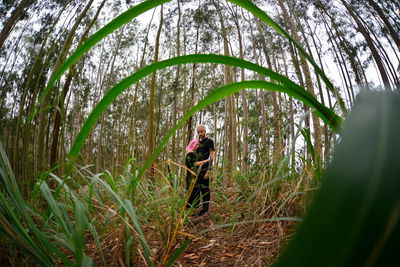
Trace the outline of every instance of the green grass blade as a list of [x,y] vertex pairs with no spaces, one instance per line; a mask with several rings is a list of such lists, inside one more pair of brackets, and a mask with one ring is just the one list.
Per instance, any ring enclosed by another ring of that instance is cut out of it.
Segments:
[[[0,193],[0,213],[1,220],[0,225],[3,232],[7,232],[8,236],[14,239],[14,240],[21,248],[26,249],[29,254],[38,262],[43,266],[52,266],[55,260],[61,260],[66,266],[70,266],[73,264],[65,256],[48,238],[45,234],[38,229],[30,216],[30,214],[26,204],[22,197],[14,177],[11,166],[0,141],[0,183],[5,191]],[[29,228],[29,233],[28,231],[25,227]]]
[[191,242],[192,241],[191,239],[187,239],[179,248],[175,250],[173,254],[168,261],[166,265],[167,267],[172,266],[173,263],[178,259],[181,254]]
[[[37,108],[45,96],[49,92],[56,82],[65,72],[65,71],[75,63],[87,52],[94,46],[108,35],[123,25],[129,22],[134,18],[155,7],[172,0],[147,0],[129,9],[118,16],[86,40],[60,67],[50,79],[45,88],[40,95],[35,110],[30,114],[29,119],[33,117],[36,112]],[[319,74],[330,90],[334,90],[334,87],[325,74],[319,67],[308,53],[278,24],[273,20],[263,11],[250,1],[246,0],[229,0],[229,1],[246,9],[275,29],[279,33],[286,37],[288,39],[303,53],[314,67],[317,73]],[[345,112],[345,108],[342,100],[338,99],[340,105]]]
[[151,258],[151,252],[148,244],[145,238],[139,219],[133,206],[131,201],[129,200],[124,200],[124,207],[127,212],[130,216],[134,224],[136,230],[140,237],[140,242],[144,251],[145,257],[147,261],[148,266],[153,266],[153,264]]
[[171,66],[189,63],[208,63],[225,64],[248,69],[269,77],[287,88],[286,93],[290,94],[315,109],[316,114],[335,130],[338,131],[340,124],[340,118],[331,110],[321,104],[310,94],[306,90],[289,79],[277,73],[253,63],[237,58],[219,55],[208,55],[197,54],[185,56],[177,57],[154,63],[143,68],[121,81],[107,92],[106,94],[95,107],[86,120],[74,142],[69,153],[69,157],[71,161],[69,169],[75,161],[87,137],[106,108],[125,90],[131,85],[136,82],[157,70]]
[[111,193],[121,206],[124,210],[130,217],[135,227],[136,232],[139,236],[140,242],[142,246],[147,262],[148,266],[153,266],[153,264],[151,258],[150,259],[151,255],[150,249],[143,232],[141,226],[139,219],[132,204],[129,200],[123,200],[116,192],[112,190],[110,186],[97,176],[96,176],[92,179],[94,179],[99,183]]
[[25,228],[21,223],[16,213],[13,209],[9,204],[3,193],[0,193],[0,201],[1,205],[0,210],[0,229],[7,237],[18,245],[38,262],[45,266],[51,266],[52,261],[47,256],[40,247],[38,247]]
[[342,138],[333,155],[332,163],[328,168],[320,189],[297,233],[278,262],[277,266],[395,266],[398,258],[400,229],[400,196],[399,192],[400,184],[400,126],[399,122],[400,112],[400,97],[399,93],[387,92],[376,93],[370,92],[365,92],[358,96],[343,128]]
[[130,267],[131,255],[132,251],[131,253],[131,247],[134,240],[133,236],[131,235],[130,235],[126,243],[125,250],[125,262],[127,265],[127,267]]
[[104,174],[104,178],[105,177],[107,181],[109,186],[110,186],[112,190],[116,192],[118,191],[117,188],[114,178],[108,170],[106,170]]
[[59,184],[61,190],[61,187],[68,195],[71,199],[72,201],[76,201],[77,199],[77,197],[75,195],[65,182],[66,181],[59,178],[59,177],[52,173],[50,173],[50,176],[54,179],[55,179],[58,184]]
[[308,131],[304,128],[302,128],[301,131],[300,131],[307,144],[307,147],[310,151],[311,156],[314,163],[315,163],[316,156],[314,147],[311,140],[311,135],[310,137],[309,131]]
[[92,235],[99,250],[101,257],[103,265],[106,266],[106,262],[105,260],[103,251],[99,236],[96,229],[93,224],[89,223],[88,226],[89,229]]
[[74,204],[75,212],[75,225],[72,234],[75,249],[74,253],[77,266],[84,266],[84,262],[87,262],[87,258],[85,261],[84,248],[85,250],[85,234],[87,227],[87,222],[85,214],[85,207],[82,202],[78,201],[80,200],[75,200]]
[[329,90],[334,93],[343,112],[345,112],[346,108],[343,101],[337,93],[335,93],[335,89],[333,85],[328,78],[324,72],[313,59],[298,42],[277,23],[268,15],[253,3],[248,0],[227,0],[244,8],[273,28],[277,32],[282,35],[293,43],[297,48],[307,59],[311,64],[324,82]]
[[82,266],[85,267],[89,267],[93,266],[93,262],[92,258],[88,257],[89,256],[84,256],[83,259]]
[[68,224],[68,223],[63,216],[63,212],[60,208],[57,201],[54,198],[46,182],[41,182],[43,183],[39,186],[43,196],[47,202],[49,206],[51,211],[54,215],[64,234],[68,240],[64,240],[68,243],[72,240],[71,231],[72,226]]

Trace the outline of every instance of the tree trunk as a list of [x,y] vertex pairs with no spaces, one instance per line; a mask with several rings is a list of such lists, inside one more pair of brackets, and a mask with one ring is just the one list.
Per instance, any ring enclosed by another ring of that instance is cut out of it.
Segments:
[[[236,145],[236,137],[235,112],[233,96],[229,96],[225,98],[225,122],[226,126],[225,139],[226,151],[224,151],[226,156],[227,162],[224,173],[228,174],[227,175],[227,183],[229,186],[232,182],[233,175],[236,171],[237,166]],[[216,8],[221,26],[221,34],[223,39],[224,55],[229,56],[230,55],[228,41],[228,37],[222,12],[219,4],[213,1],[215,8]],[[231,66],[224,65],[224,84],[232,83],[232,71]]]
[[[136,149],[136,135],[137,129],[136,110],[138,94],[139,89],[140,85],[140,81],[138,81],[135,86],[134,92],[132,100],[131,111],[131,116],[130,129],[129,133],[130,135],[129,139],[130,147],[130,157],[135,158],[138,160],[139,155],[138,153],[139,149]],[[148,25],[145,38],[144,41],[144,45],[142,54],[140,62],[138,65],[138,68],[142,68],[144,66],[146,51],[147,53],[148,39],[149,33],[156,9],[154,9],[153,13]]]
[[344,0],[341,0],[341,1],[348,11],[350,15],[356,23],[358,31],[362,34],[371,52],[379,71],[380,72],[384,87],[389,90],[391,87],[390,82],[383,64],[379,54],[375,46],[371,37],[358,16],[354,11],[352,7]]
[[[243,116],[242,125],[243,123],[243,143],[242,147],[241,166],[242,171],[246,174],[248,167],[249,156],[248,139],[248,121],[249,123],[247,91],[242,89],[240,94],[242,102]],[[236,26],[238,36],[239,48],[239,58],[244,59],[243,47],[243,43],[241,30],[238,13],[236,11],[232,11],[234,19],[234,22]],[[240,73],[241,81],[245,81],[245,73],[243,68],[241,68]]]
[[[197,64],[193,62],[192,69],[192,74],[189,91],[190,93],[190,100],[189,98],[190,103],[190,107],[194,106],[195,98],[195,90],[196,72],[196,68]],[[188,144],[194,136],[193,131],[194,126],[193,125],[193,116],[190,116],[187,123],[187,139],[186,144]],[[200,25],[197,25],[196,30],[196,37],[195,50],[195,54],[199,53],[198,52],[199,36],[199,31]]]
[[[152,154],[154,150],[155,146],[155,137],[154,132],[155,128],[154,121],[155,96],[156,84],[156,72],[153,72],[153,73],[151,77],[150,90],[149,109],[148,132],[148,149],[147,158],[149,158]],[[161,6],[160,17],[160,21],[156,37],[155,43],[154,62],[158,62],[159,52],[160,39],[162,27],[163,25],[163,5]],[[154,173],[153,166],[152,168],[151,166],[149,176],[150,174],[150,178],[154,178]]]
[[[322,158],[322,137],[320,124],[319,119],[315,114],[312,114],[313,125],[314,129],[314,145],[316,160],[315,165],[319,166],[320,161]],[[307,90],[314,96],[315,96],[312,79],[311,76],[311,72],[307,63],[305,56],[300,52],[300,61],[303,72],[304,73]],[[282,0],[278,0],[280,6],[282,10],[285,20],[289,25],[292,35],[296,41],[300,43],[300,38],[294,25],[293,21],[288,12]],[[300,26],[302,25],[297,25]]]
[[[48,122],[47,123],[48,111],[48,107],[51,94],[51,89],[46,95],[43,100],[41,104],[41,110],[39,114],[38,138],[37,143],[38,141],[38,168],[39,172],[47,168],[45,164],[47,157],[47,147],[44,143],[45,133],[45,126]],[[69,32],[68,36],[67,36],[60,53],[57,59],[51,75],[51,77],[53,76],[60,66],[65,58],[72,44],[73,39],[77,29],[93,2],[93,0],[90,0],[80,14]]]
[[18,20],[21,16],[23,12],[33,4],[37,1],[35,0],[22,0],[19,4],[14,10],[11,15],[4,24],[3,28],[0,34],[0,49],[1,49],[5,41],[9,35],[15,24],[16,24]]
[[[50,167],[54,167],[58,161],[58,157],[59,135],[60,129],[62,122],[62,113],[64,113],[64,104],[65,98],[68,93],[75,71],[75,64],[70,67],[68,74],[65,81],[57,107],[56,112],[56,116],[54,122],[52,134],[53,134],[51,150],[50,159]],[[103,0],[98,8],[96,13],[90,23],[86,28],[84,33],[83,33],[77,46],[78,47],[83,43],[87,36],[90,30],[95,23],[106,1],[107,0]]]
[[[173,101],[172,125],[172,126],[176,125],[177,121],[178,109],[177,110],[178,95],[178,91],[180,87],[180,65],[178,65],[176,71],[175,81],[175,85],[173,89],[174,90]],[[176,54],[178,58],[180,55],[180,31],[181,15],[180,0],[177,0],[178,8],[178,18],[176,28],[177,26],[177,28]],[[178,159],[176,153],[177,155],[177,150],[176,139],[177,133],[174,133],[172,137],[172,148],[171,155],[172,161],[176,162]],[[173,166],[173,174],[175,169]]]
[[367,0],[368,4],[372,7],[379,16],[388,30],[399,51],[400,51],[400,40],[399,33],[394,30],[396,29],[394,29],[389,21],[383,11],[376,2],[377,1],[371,0]]

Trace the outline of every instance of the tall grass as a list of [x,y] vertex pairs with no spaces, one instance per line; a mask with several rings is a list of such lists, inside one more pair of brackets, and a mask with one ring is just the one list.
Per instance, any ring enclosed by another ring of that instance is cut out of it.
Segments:
[[[52,173],[49,178],[59,184],[59,188],[54,191],[50,189],[45,181],[39,181],[36,187],[38,191],[35,205],[43,208],[36,210],[23,200],[18,188],[3,148],[0,143],[1,164],[0,169],[2,186],[5,190],[0,191],[0,200],[2,204],[0,210],[0,232],[11,240],[26,254],[30,255],[33,261],[43,266],[52,266],[61,264],[71,266],[114,265],[113,258],[110,254],[110,241],[127,264],[140,261],[143,265],[152,266],[164,260],[170,264],[177,258],[189,241],[184,243],[180,248],[168,251],[159,248],[174,247],[178,244],[172,238],[176,227],[181,227],[187,218],[186,213],[182,217],[185,205],[185,196],[181,187],[178,177],[172,177],[172,182],[166,177],[155,184],[148,180],[137,181],[138,173],[129,163],[122,174],[114,175],[107,171],[97,174],[90,173],[89,168],[77,168],[74,177],[69,177],[68,185]],[[147,234],[156,234],[160,244],[151,246],[147,241],[143,227],[145,222]],[[138,214],[142,214],[140,220]],[[137,251],[136,255],[131,253]]]

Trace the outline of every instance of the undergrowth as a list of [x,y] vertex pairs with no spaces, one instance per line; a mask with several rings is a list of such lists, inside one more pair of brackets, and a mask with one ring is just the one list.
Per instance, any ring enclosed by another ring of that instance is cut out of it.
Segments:
[[[53,256],[47,265],[80,265],[112,266],[119,265],[132,266],[173,265],[190,242],[198,240],[207,232],[218,231],[218,229],[233,229],[239,225],[246,225],[250,227],[258,227],[275,218],[292,221],[304,213],[304,204],[308,202],[307,188],[302,185],[304,173],[294,173],[289,177],[284,175],[278,179],[254,168],[246,174],[236,174],[228,187],[223,175],[215,174],[211,184],[212,193],[210,219],[215,226],[196,233],[189,233],[190,229],[197,218],[194,210],[185,210],[186,193],[183,174],[179,175],[165,173],[162,169],[157,170],[154,180],[144,178],[137,180],[138,171],[134,161],[129,161],[122,173],[112,173],[106,170],[102,173],[92,173],[89,166],[81,167],[76,166],[72,176],[63,179],[51,173],[46,180],[37,181],[33,193],[33,198],[23,203],[32,219],[31,226],[29,220],[22,220],[27,235],[37,242],[38,236],[33,235],[29,229],[36,226],[47,242],[54,243],[53,247],[39,246],[36,252]],[[2,252],[8,256],[1,258],[11,264],[17,256],[30,263],[38,262],[34,252],[29,251],[18,237],[21,233],[2,220],[1,225],[2,234],[7,233],[11,239],[2,239],[3,247]],[[10,202],[13,196],[3,193],[2,201]],[[54,181],[58,186],[52,190],[46,185]],[[21,212],[15,207],[13,211],[14,216],[21,217]],[[280,224],[281,220],[277,219],[276,223]]]

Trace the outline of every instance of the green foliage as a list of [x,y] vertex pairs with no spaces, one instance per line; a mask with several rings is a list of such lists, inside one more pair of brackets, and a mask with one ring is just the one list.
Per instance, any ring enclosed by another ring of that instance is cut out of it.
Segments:
[[[63,252],[54,244],[49,236],[42,230],[37,227],[30,214],[30,210],[23,199],[18,187],[10,164],[2,146],[0,142],[0,180],[2,188],[0,191],[0,233],[6,236],[21,248],[25,252],[33,258],[37,262],[44,266],[53,266],[57,261],[62,262],[69,267],[73,265]],[[62,221],[62,228],[66,230],[67,228],[56,204],[55,209],[57,213],[57,217]],[[52,201],[49,205],[55,205]],[[46,190],[45,185],[43,190]]]
[[400,94],[388,92],[382,93],[363,92],[358,98],[344,126],[342,134],[342,139],[334,154],[331,166],[327,170],[320,189],[303,223],[282,257],[276,266],[396,266],[395,260],[399,249],[398,239],[400,231],[400,198],[398,192],[400,185],[399,175],[400,171],[400,126],[398,119],[400,112]]
[[[155,63],[146,67],[122,81],[110,90],[97,105],[89,116],[75,141],[70,153],[70,159],[74,162],[83,144],[97,120],[107,107],[119,95],[130,85],[138,81],[158,69],[177,64],[193,63],[196,55],[192,55],[187,57],[188,61],[182,60],[186,57],[179,57],[174,59],[179,61],[170,65],[171,61],[167,60],[162,63]],[[39,98],[40,103],[44,97],[63,73],[96,44],[108,35],[137,16],[154,7],[168,1],[167,0],[159,1],[148,0],[128,10],[117,17],[93,35],[72,54],[62,65],[51,78],[49,82]],[[208,55],[201,62],[207,62],[220,63],[237,66],[254,70],[286,85],[290,89],[284,92],[294,94],[307,105],[314,104],[310,106],[316,109],[317,114],[327,114],[320,116],[337,131],[339,125],[339,117],[334,114],[334,112],[321,105],[314,97],[308,94],[305,89],[297,85],[290,80],[272,71],[251,63],[247,64],[243,61],[239,63],[234,58],[230,58],[235,62],[222,62],[216,59],[214,55]],[[333,87],[322,70],[316,65],[311,56],[307,54],[300,44],[296,43],[285,31],[264,12],[251,2],[247,0],[234,1],[230,1],[237,4],[247,9],[287,38],[294,43],[316,69],[317,73],[321,76],[330,89]],[[148,167],[161,150],[165,143],[179,127],[175,127],[176,129],[165,137],[161,144],[146,163],[142,171],[142,174]],[[216,101],[208,101],[208,105],[214,102]],[[189,118],[188,113],[183,116]],[[225,97],[229,95],[225,93]],[[246,87],[240,88],[245,89]]]
[[178,129],[196,112],[226,97],[244,89],[261,89],[284,92],[300,100],[304,103],[315,109],[315,113],[335,130],[338,130],[340,123],[340,118],[331,110],[321,104],[309,93],[304,89],[287,78],[261,66],[240,59],[218,55],[205,55],[197,54],[194,55],[178,57],[154,63],[145,67],[128,77],[124,79],[108,91],[90,114],[78,134],[70,151],[69,155],[72,164],[75,161],[86,139],[103,112],[118,96],[132,84],[138,81],[144,77],[159,69],[174,65],[197,62],[199,63],[206,62],[221,63],[246,68],[260,73],[282,83],[282,85],[261,81],[248,81],[229,84],[214,90],[205,98],[183,115],[180,121],[167,133],[146,163],[142,169],[139,178],[157,156],[173,134]]

